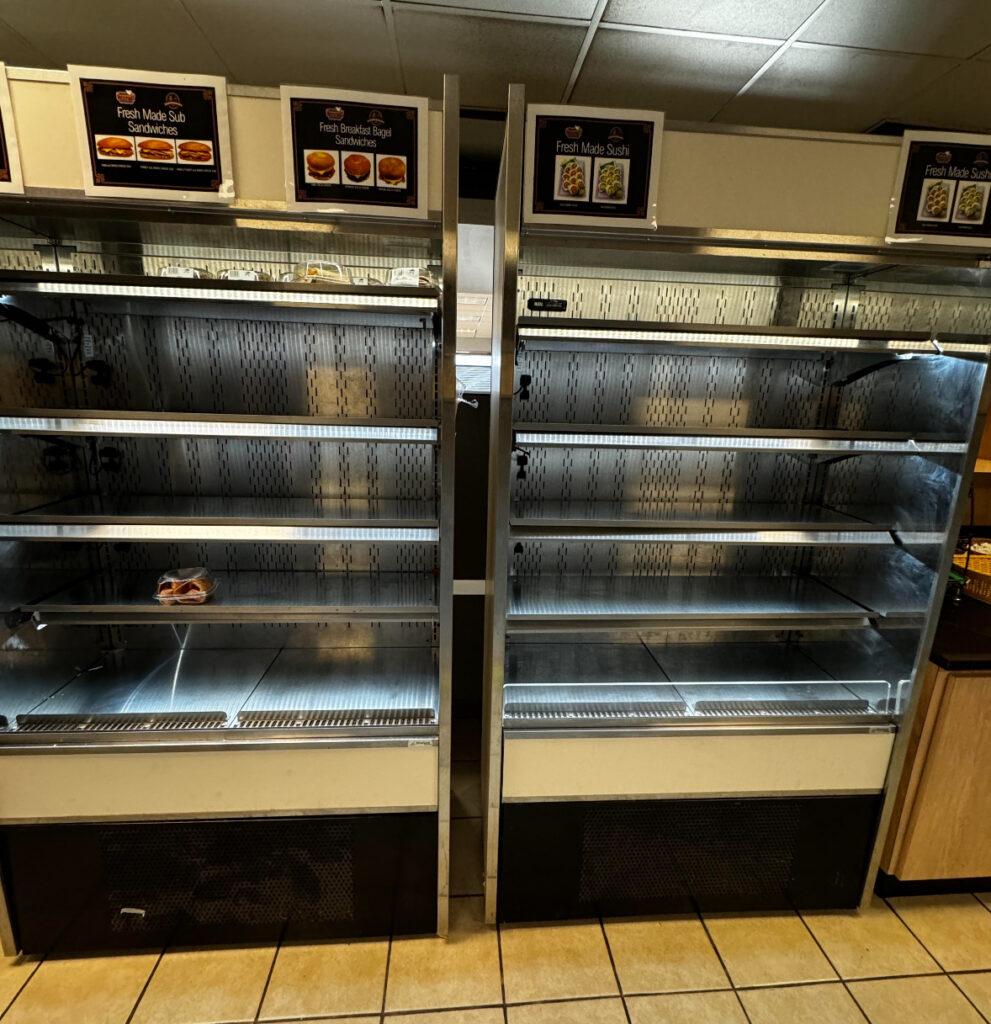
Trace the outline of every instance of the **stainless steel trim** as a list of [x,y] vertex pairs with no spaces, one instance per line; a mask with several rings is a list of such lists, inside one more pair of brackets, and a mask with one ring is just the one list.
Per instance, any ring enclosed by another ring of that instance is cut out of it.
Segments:
[[453,669],[453,613],[455,502],[455,437],[458,406],[456,360],[457,338],[457,288],[460,107],[460,85],[458,76],[445,74],[443,80],[442,253],[442,283],[439,393],[440,397],[440,455],[439,464],[440,506],[440,533],[438,599],[439,634],[438,833],[438,893],[437,932],[446,937],[449,925],[451,811],[450,806]]
[[174,734],[166,736],[143,736],[139,739],[121,733],[119,741],[108,742],[109,737],[101,736],[88,741],[81,737],[55,741],[50,738],[36,742],[20,740],[16,733],[0,734],[0,757],[14,755],[97,753],[152,753],[213,750],[320,749],[324,748],[434,746],[438,743],[437,737],[429,733],[405,735],[396,730],[386,735],[366,736],[356,735],[336,736],[296,735],[253,737],[234,729],[223,732],[176,738]]
[[86,541],[97,542],[156,542],[203,541],[293,543],[437,543],[439,536],[438,530],[413,528],[337,527],[246,525],[196,525],[179,522],[155,524],[75,524],[41,523],[25,524],[0,521],[0,540]]
[[[891,545],[895,543],[891,533],[879,530],[835,530],[797,529],[763,530],[686,530],[658,528],[643,529],[657,524],[640,524],[640,529],[589,531],[584,523],[578,522],[570,530],[554,529],[544,530],[515,526],[510,529],[510,540],[628,543],[656,543],[679,544],[717,543],[732,545],[759,545],[812,546],[835,545],[847,546],[876,545]],[[4,529],[0,525],[0,538]]]
[[[146,815],[129,813],[125,815],[97,816],[23,817],[0,819],[0,824],[89,823],[124,821],[167,821],[233,819],[260,819],[286,816],[286,810],[275,809],[263,812],[241,811],[212,811],[204,813],[179,813]],[[299,809],[293,808],[291,812],[293,817],[375,814],[432,813],[438,809],[433,805],[386,806],[384,807],[341,808],[325,807]]]
[[600,738],[628,739],[633,738],[666,738],[676,736],[762,735],[815,734],[879,734],[896,732],[896,725],[887,722],[871,723],[811,723],[805,724],[790,722],[780,724],[733,721],[701,724],[691,723],[682,725],[665,722],[656,726],[555,728],[545,729],[517,729],[510,727],[504,729],[505,739],[554,739],[558,740]]
[[513,403],[517,308],[517,272],[520,250],[520,226],[525,106],[525,88],[521,85],[509,86],[507,118],[496,197],[494,257],[492,363],[488,477],[489,489],[484,656],[482,783],[485,816],[484,857],[485,913],[487,923],[496,922],[497,900],[499,821],[502,784],[502,720],[506,622],[507,584],[505,561],[509,533]]
[[903,715],[900,731],[894,743],[884,787],[884,797],[874,844],[867,869],[860,907],[868,910],[872,899],[881,861],[891,825],[900,780],[910,742],[920,711],[920,700],[929,656],[939,619],[957,538],[963,521],[966,503],[961,499],[970,489],[991,402],[991,372],[985,376],[981,397],[973,417],[969,442],[953,498],[954,516],[946,535],[936,572],[936,580],[926,613],[926,624],[921,633],[908,704]]
[[[610,794],[597,795],[579,795],[520,797],[503,797],[503,803],[511,804],[570,802],[595,802],[606,800],[610,802],[682,799],[699,799],[699,793],[627,794]],[[797,794],[793,791],[729,791],[705,793],[705,798],[736,798],[749,799],[783,797],[793,797]],[[814,796],[841,796],[876,795],[878,790],[815,790]]]

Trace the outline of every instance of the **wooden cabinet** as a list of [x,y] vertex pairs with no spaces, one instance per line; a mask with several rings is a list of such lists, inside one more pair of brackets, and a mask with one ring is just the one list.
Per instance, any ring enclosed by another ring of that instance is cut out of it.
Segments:
[[930,664],[909,749],[893,826],[883,864],[885,871],[903,881],[991,876],[991,671],[951,672]]

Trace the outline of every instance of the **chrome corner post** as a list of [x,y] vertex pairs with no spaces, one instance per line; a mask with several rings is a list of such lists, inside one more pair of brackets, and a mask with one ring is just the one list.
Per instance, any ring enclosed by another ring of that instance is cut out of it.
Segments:
[[442,279],[440,345],[440,447],[439,572],[438,589],[439,625],[439,731],[438,754],[438,887],[437,932],[443,936],[448,933],[449,911],[451,811],[450,806],[453,667],[453,587],[455,479],[455,435],[457,404],[456,364],[460,106],[459,76],[445,74],[443,81],[442,251]]
[[896,734],[886,776],[878,825],[861,896],[860,910],[870,908],[881,863],[888,845],[909,746],[920,713],[921,693],[926,675],[929,656],[939,622],[943,600],[958,536],[962,525],[967,494],[970,488],[991,403],[991,347],[989,345],[987,366],[980,398],[974,415],[968,448],[963,461],[954,501],[955,512],[949,524],[937,568],[935,588],[920,641],[914,667],[909,701]]
[[484,861],[485,917],[488,924],[496,922],[499,835],[503,742],[502,730],[507,588],[507,558],[509,538],[514,375],[517,311],[517,277],[519,256],[525,108],[524,86],[512,84],[509,89],[506,126],[495,203],[492,358],[488,480],[489,494],[485,607],[482,782],[484,809]]

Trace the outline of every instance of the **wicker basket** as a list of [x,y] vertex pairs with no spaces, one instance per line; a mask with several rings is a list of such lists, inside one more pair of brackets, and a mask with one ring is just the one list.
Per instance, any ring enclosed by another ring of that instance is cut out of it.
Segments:
[[991,604],[991,555],[970,554],[969,559],[966,553],[953,555],[954,565],[961,570],[966,577],[964,588],[969,595],[979,600]]

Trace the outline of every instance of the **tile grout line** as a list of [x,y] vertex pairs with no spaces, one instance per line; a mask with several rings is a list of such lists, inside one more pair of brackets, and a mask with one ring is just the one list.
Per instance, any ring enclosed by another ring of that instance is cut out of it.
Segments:
[[602,915],[600,914],[598,919],[602,936],[612,969],[616,983],[618,992],[626,1019],[628,1024],[632,1024],[632,1017],[627,1003],[625,994],[616,963],[614,958]]
[[145,981],[137,998],[126,1018],[124,1024],[131,1024],[144,997],[166,953],[168,947],[163,945],[157,958]]
[[281,947],[288,926],[288,922],[284,922],[280,930],[276,941],[274,953],[271,961],[269,967],[259,1000],[258,1007],[254,1017],[255,1024],[260,1020],[263,1007],[270,985],[277,959],[281,951]]
[[508,1007],[507,1002],[503,958],[501,928],[501,923],[497,920],[495,925],[496,931],[500,982],[500,986],[502,998],[502,1012],[504,1024],[508,1024]]
[[741,996],[737,986],[711,933],[702,913],[696,906],[696,915],[722,968],[743,1015],[748,1024],[752,1024],[751,1018]]
[[9,1002],[0,1013],[0,1021],[4,1018],[14,1005],[46,959],[46,956],[41,956],[23,983],[18,989]]
[[379,1015],[380,1024],[384,1024],[386,1013],[388,987],[389,975],[391,967],[391,958],[394,932],[391,928],[390,930],[383,984],[383,992],[381,1006],[381,1011]]
[[796,915],[827,962],[836,975],[845,990],[867,1023],[872,1024],[865,1010],[849,987],[846,979],[840,971],[800,911],[795,907]]

